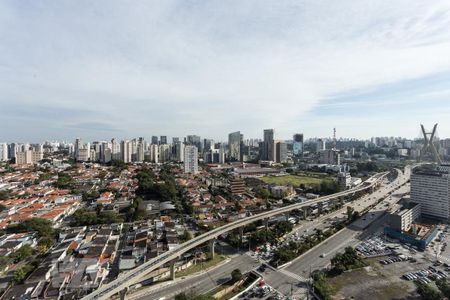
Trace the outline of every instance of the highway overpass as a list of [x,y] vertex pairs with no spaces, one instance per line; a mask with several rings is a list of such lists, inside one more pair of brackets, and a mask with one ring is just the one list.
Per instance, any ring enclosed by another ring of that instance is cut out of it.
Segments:
[[241,219],[212,230],[190,240],[182,244],[177,248],[166,252],[148,261],[134,269],[122,274],[116,279],[100,287],[96,290],[82,298],[84,300],[110,299],[111,296],[118,294],[125,295],[129,287],[140,282],[147,274],[168,263],[175,261],[182,255],[188,251],[201,245],[209,241],[217,238],[221,235],[252,223],[259,220],[264,220],[277,215],[287,213],[293,210],[300,209],[318,203],[356,194],[356,193],[371,190],[385,178],[389,172],[385,172],[376,174],[360,185],[352,189],[311,200],[286,206],[261,213]]

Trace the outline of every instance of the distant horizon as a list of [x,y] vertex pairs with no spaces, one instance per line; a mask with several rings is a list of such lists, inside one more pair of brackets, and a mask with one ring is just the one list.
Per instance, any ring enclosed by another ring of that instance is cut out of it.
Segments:
[[[118,141],[138,139],[139,137],[143,137],[146,142],[151,142],[151,140],[153,135],[148,136],[138,135],[135,136],[125,137],[116,137],[93,139],[88,139],[78,136],[73,138],[63,139],[45,139],[38,141],[24,141],[16,140],[12,141],[0,140],[0,143],[9,143],[7,144],[16,143],[23,144],[27,143],[32,144],[37,144],[47,142],[62,142],[73,143],[78,137],[84,142],[98,142],[105,141],[110,142],[112,138]],[[348,140],[369,141],[373,138],[390,138],[410,140],[414,141],[417,140],[421,140],[424,138],[419,136],[414,138],[407,137],[403,136],[398,136],[378,135],[365,138],[347,137],[336,137],[337,141],[344,140]],[[319,139],[332,140],[332,135],[324,137],[325,136],[314,136],[310,137],[304,136],[304,141]],[[228,142],[228,138],[222,139],[216,139],[208,137],[204,137],[198,134],[189,134],[200,136],[202,143],[204,139],[211,139],[215,142]],[[172,144],[172,138],[179,138],[181,142],[187,136],[167,136],[167,144]],[[292,137],[288,138],[283,138],[275,136],[274,140],[288,141],[292,141]],[[259,137],[249,137],[247,138],[244,133],[244,140],[258,139],[263,140],[263,136]],[[447,139],[447,137],[442,137],[436,136],[441,140]],[[160,141],[160,135],[158,135],[158,141]],[[275,132],[276,135],[276,129]]]
[[379,135],[420,137],[419,122],[428,127],[439,122],[439,135],[450,137],[450,30],[450,1],[427,0],[369,1],[344,0],[340,1],[286,1],[262,0],[191,2],[177,0],[141,2],[125,5],[119,1],[99,1],[84,3],[76,1],[7,1],[0,1],[0,118],[2,125],[0,140],[61,140],[79,136],[87,140],[95,140],[105,136],[128,137],[160,132],[169,136],[185,136],[195,131],[199,136],[225,140],[229,132],[240,130],[246,136],[260,136],[263,128],[274,128],[282,140],[297,132],[310,136],[331,136],[335,126],[339,136],[351,136],[361,139]]

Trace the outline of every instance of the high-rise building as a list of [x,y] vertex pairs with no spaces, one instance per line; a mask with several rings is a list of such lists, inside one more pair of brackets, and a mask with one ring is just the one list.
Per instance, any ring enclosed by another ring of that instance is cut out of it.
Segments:
[[167,136],[160,136],[160,144],[167,144]]
[[316,151],[319,152],[320,152],[326,149],[326,144],[324,140],[322,139],[318,139],[316,143]]
[[287,162],[287,143],[283,141],[277,141],[275,144],[276,163],[283,163]]
[[264,139],[262,143],[263,148],[261,152],[262,157],[261,158],[262,160],[275,161],[275,155],[274,150],[275,152],[274,145],[274,130],[272,129],[265,129],[264,132]]
[[132,162],[132,144],[130,141],[126,140],[122,141],[121,142],[121,159],[124,163],[128,163]]
[[450,176],[448,170],[442,168],[435,170],[421,170],[413,172],[411,176],[411,201],[415,202],[420,204],[422,214],[428,217],[446,220],[450,220]]
[[171,157],[171,152],[170,145],[166,144],[162,144],[160,145],[159,146],[159,162],[163,163],[169,161]]
[[136,160],[138,162],[143,162],[145,157],[145,142],[143,137],[140,137],[137,143]]
[[294,134],[293,139],[293,155],[296,157],[300,157],[303,155],[303,151],[304,139],[303,134],[299,134],[301,133],[297,134]]
[[210,139],[204,139],[203,142],[203,151],[209,151],[213,149],[214,147],[214,140]]
[[156,136],[152,136],[151,140],[151,144],[158,144],[158,137]]
[[186,173],[190,173],[194,174],[198,173],[198,150],[196,146],[190,145],[186,145],[184,151],[184,172]]
[[196,146],[199,152],[203,151],[202,150],[202,148],[201,137],[196,135],[188,135],[186,141],[185,145],[192,145]]
[[8,159],[8,145],[5,143],[0,143],[0,161],[7,161]]
[[76,138],[74,146],[74,156],[75,160],[78,160],[79,154],[79,152],[82,147],[82,142],[80,138]]
[[159,145],[155,144],[152,143],[150,146],[150,161],[155,163],[159,163]]
[[184,160],[184,151],[185,145],[181,141],[177,141],[174,148],[175,148],[175,160],[179,162],[183,162]]
[[229,159],[231,161],[240,161],[241,157],[241,150],[242,136],[239,130],[236,132],[230,133],[228,137]]

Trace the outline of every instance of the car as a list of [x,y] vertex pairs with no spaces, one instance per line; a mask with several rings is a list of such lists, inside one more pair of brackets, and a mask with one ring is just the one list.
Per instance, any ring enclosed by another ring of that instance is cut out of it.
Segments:
[[327,255],[324,253],[323,253],[319,255],[321,256],[319,257],[323,258]]

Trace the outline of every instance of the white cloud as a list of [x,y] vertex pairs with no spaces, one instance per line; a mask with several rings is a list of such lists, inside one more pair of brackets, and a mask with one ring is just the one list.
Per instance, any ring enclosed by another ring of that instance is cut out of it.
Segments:
[[[25,5],[14,1],[0,2],[0,105],[14,104],[32,107],[37,104],[65,108],[86,108],[108,117],[108,122],[128,135],[144,135],[157,134],[180,135],[191,133],[224,138],[227,132],[240,129],[247,136],[260,136],[262,128],[275,127],[284,138],[306,126],[301,120],[325,98],[346,91],[376,89],[379,85],[423,77],[450,70],[450,30],[450,1],[258,1],[211,1],[198,4],[182,1],[159,1],[124,5],[119,2],[73,2]],[[89,124],[100,120],[92,120],[92,114],[77,117],[80,124]],[[42,138],[53,136],[52,128],[42,127]],[[10,131],[19,138],[26,130]],[[93,132],[92,137],[102,137],[103,132]],[[317,135],[323,134],[325,129],[318,128]]]

